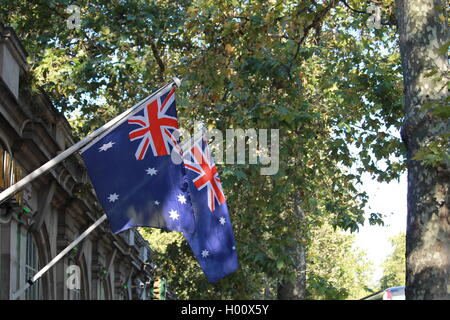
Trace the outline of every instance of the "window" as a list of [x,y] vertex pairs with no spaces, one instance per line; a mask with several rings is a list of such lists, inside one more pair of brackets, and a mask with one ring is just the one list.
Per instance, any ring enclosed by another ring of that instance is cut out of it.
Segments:
[[68,299],[71,300],[81,300],[81,289],[69,289]]
[[99,279],[98,282],[97,299],[100,300],[106,300],[106,297],[105,284],[103,279]]
[[9,152],[0,145],[0,188],[4,189],[10,186],[11,180],[12,170],[12,160],[10,155]]
[[122,288],[120,288],[118,293],[116,294],[117,300],[125,300],[124,289]]
[[[37,248],[31,233],[27,233],[26,244],[26,255],[25,268],[26,280],[31,278],[39,271],[38,254]],[[25,300],[39,300],[40,296],[40,286],[38,281],[32,286],[28,288],[25,294]]]
[[[2,274],[1,264],[2,250],[2,246],[0,246],[0,274]],[[2,225],[0,222],[0,242],[1,244],[3,240],[2,239]],[[2,287],[2,283],[0,280],[0,287]],[[1,277],[0,279],[1,281]]]
[[[73,258],[69,258],[68,263],[69,261],[69,266],[73,268],[70,269],[75,273],[68,272],[66,268],[66,277],[76,277],[71,279],[71,280],[75,281],[72,283],[74,287],[68,287],[70,286],[66,285],[67,289],[67,294],[68,300],[81,300],[82,298],[82,274],[80,266],[76,264],[76,263]],[[70,278],[65,278],[66,284],[69,279]]]
[[[15,163],[10,153],[0,144],[0,189],[5,189],[20,180],[23,176],[23,172],[21,168]],[[16,200],[21,204],[21,198],[20,193],[17,193]]]

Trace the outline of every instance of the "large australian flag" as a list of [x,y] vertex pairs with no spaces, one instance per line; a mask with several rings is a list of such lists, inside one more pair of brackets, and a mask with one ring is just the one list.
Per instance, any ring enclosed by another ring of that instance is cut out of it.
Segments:
[[195,216],[195,229],[194,233],[183,233],[188,242],[196,258],[209,281],[214,282],[237,270],[238,266],[238,261],[236,251],[236,246],[229,214],[224,194],[218,172],[211,155],[205,137],[199,133],[188,143],[183,145],[183,160],[186,168],[189,185],[190,196]]
[[185,169],[182,164],[176,164],[171,159],[172,150],[181,150],[174,133],[178,129],[178,125],[175,103],[175,88],[168,87],[142,103],[135,112],[85,147],[81,152],[89,175],[100,203],[108,216],[111,228],[114,233],[118,233],[127,229],[140,226],[154,227],[169,230],[180,231],[186,234],[193,233],[195,228],[194,217],[188,193],[188,183]]

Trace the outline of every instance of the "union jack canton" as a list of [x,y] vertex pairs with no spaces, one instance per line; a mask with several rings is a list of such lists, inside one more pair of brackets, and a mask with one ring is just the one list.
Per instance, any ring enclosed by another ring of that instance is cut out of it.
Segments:
[[173,146],[173,147],[178,145],[177,141],[173,135],[173,132],[178,129],[178,122],[176,117],[168,115],[167,113],[170,107],[174,105],[175,99],[175,89],[173,88],[164,99],[161,103],[162,97],[158,96],[155,100],[148,104],[144,109],[144,116],[133,116],[128,119],[128,124],[137,124],[140,128],[136,129],[129,133],[130,141],[141,140],[134,157],[138,160],[143,160],[150,145],[154,156],[162,156],[169,155],[170,150],[169,145]]
[[196,178],[192,181],[198,191],[207,187],[208,206],[212,213],[215,211],[215,202],[216,200],[220,206],[225,202],[225,198],[218,172],[213,159],[210,154],[210,152],[204,137],[199,139],[194,139],[194,143],[184,155],[184,164],[186,168],[198,174]]

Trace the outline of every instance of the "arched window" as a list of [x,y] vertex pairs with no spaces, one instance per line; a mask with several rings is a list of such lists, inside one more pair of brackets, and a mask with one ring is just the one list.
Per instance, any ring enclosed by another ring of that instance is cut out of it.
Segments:
[[[74,267],[73,271],[76,272],[71,274],[66,274],[66,276],[75,277],[76,277],[74,284],[76,285],[72,287],[67,286],[67,294],[68,300],[81,300],[82,298],[82,287],[83,283],[81,277],[82,277],[81,273],[81,269],[79,265],[77,264],[73,258],[69,258],[69,266]],[[69,279],[66,279],[66,284],[68,280]]]
[[5,189],[10,186],[11,181],[12,169],[12,162],[11,157],[8,151],[4,148],[2,144],[0,144],[0,188]]
[[[0,190],[4,190],[18,181],[23,177],[23,170],[17,164],[14,160],[7,148],[0,143]],[[17,201],[21,202],[21,198],[20,193],[17,193],[16,198]]]
[[[26,280],[32,278],[39,270],[39,264],[37,247],[31,233],[27,233],[26,244],[25,270]],[[40,300],[40,285],[38,280],[34,285],[27,289],[25,296],[25,300]]]
[[[3,253],[2,250],[2,246],[0,246],[0,274],[2,274],[2,257]],[[2,236],[2,224],[0,221],[0,244],[3,241]],[[2,277],[0,277],[0,287],[4,286],[3,285],[3,283],[1,281]]]
[[106,300],[106,286],[105,281],[104,279],[100,279],[98,280],[97,293],[97,299],[100,300]]

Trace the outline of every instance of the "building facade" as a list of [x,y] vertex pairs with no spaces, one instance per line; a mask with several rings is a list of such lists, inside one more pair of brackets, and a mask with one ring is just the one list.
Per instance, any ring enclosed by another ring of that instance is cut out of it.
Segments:
[[[92,189],[81,159],[78,155],[73,155],[48,173],[35,180],[12,198],[0,205],[0,299],[7,300],[37,272],[103,214]],[[32,92],[27,81],[29,77],[25,51],[13,30],[0,24],[0,192],[54,157],[59,153],[74,144],[70,126],[64,116],[57,111],[45,94]],[[151,250],[148,244],[135,229],[113,235],[106,220],[22,295],[19,299],[149,299],[152,276]]]

